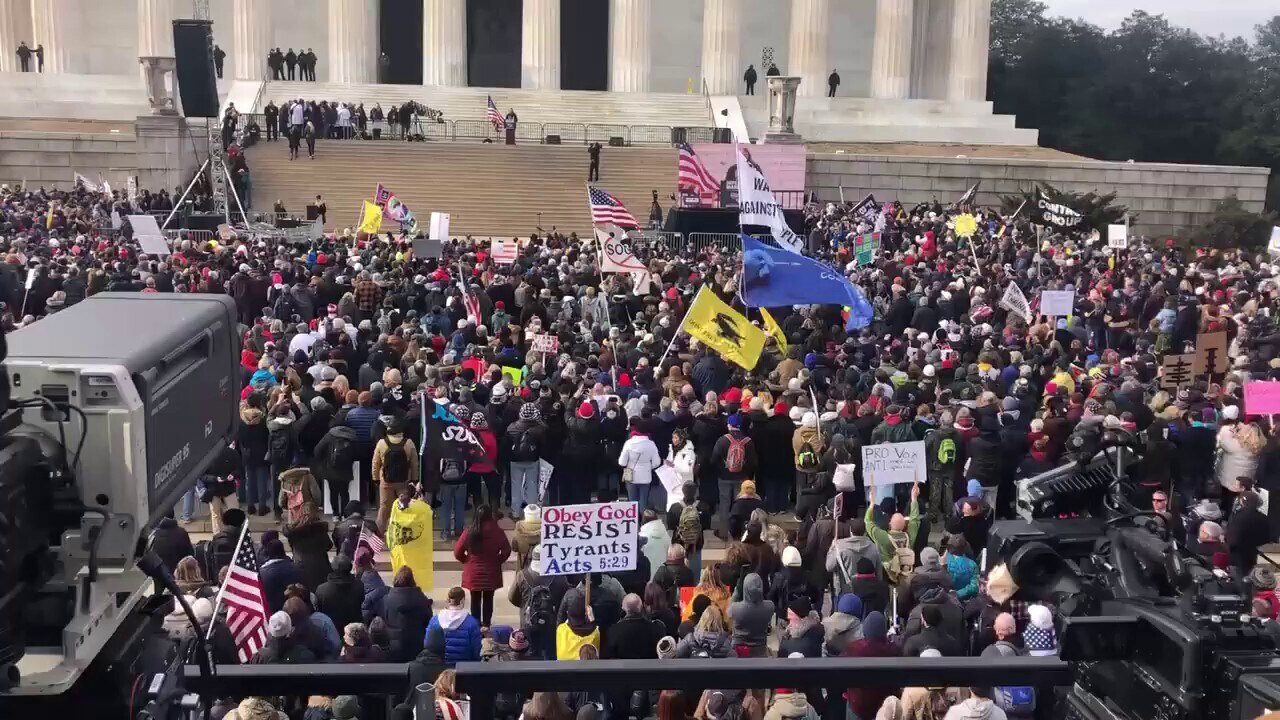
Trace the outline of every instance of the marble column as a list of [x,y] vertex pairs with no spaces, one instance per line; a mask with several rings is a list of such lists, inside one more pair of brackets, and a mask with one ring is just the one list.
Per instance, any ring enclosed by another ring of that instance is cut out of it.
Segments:
[[370,3],[363,0],[329,0],[328,47],[329,82],[366,84],[379,82],[377,77],[379,40],[378,27],[378,3]]
[[745,68],[741,62],[739,30],[742,23],[742,0],[705,0],[704,11],[701,65],[703,79],[711,95],[738,95]]
[[561,78],[561,0],[524,0],[523,9],[521,59],[521,88],[540,90],[559,90]]
[[610,90],[617,92],[649,92],[651,71],[650,66],[652,43],[651,17],[652,13],[651,0],[611,0],[610,17]]
[[[44,49],[44,73],[73,73],[82,71],[81,65],[77,60],[78,33],[82,11],[78,0],[31,0],[33,32],[33,41],[29,44],[33,51],[42,44]],[[34,53],[31,60],[32,71],[38,70],[39,65]]]
[[871,97],[885,99],[905,99],[910,97],[912,73],[912,48],[914,36],[913,13],[915,0],[877,0],[877,9],[870,85]]
[[17,72],[20,68],[16,53],[20,41],[24,39],[18,37],[17,14],[13,2],[5,0],[0,0],[0,72]]
[[234,60],[235,79],[260,80],[267,75],[267,56],[272,46],[273,32],[271,20],[272,16],[272,6],[269,0],[233,0]]
[[175,57],[172,22],[175,17],[175,0],[138,0],[137,4],[138,20],[138,56],[143,57]]
[[466,18],[466,0],[424,0],[424,46],[423,85],[463,87],[468,86]]
[[951,41],[951,26],[953,14],[953,0],[923,0],[927,5],[927,17],[920,18],[922,0],[917,0],[916,12],[918,25],[924,25],[924,47],[918,48],[917,56],[923,66],[920,73],[922,81],[917,90],[915,97],[942,100],[947,98],[949,84]]
[[987,75],[990,35],[991,0],[954,0],[954,11],[952,25],[950,56],[950,68],[947,99],[953,101],[986,101]]
[[789,43],[789,60],[787,66],[781,69],[784,75],[801,77],[802,81],[798,89],[798,96],[825,97],[827,93],[827,78],[833,68],[829,64],[830,20],[830,0],[792,0]]

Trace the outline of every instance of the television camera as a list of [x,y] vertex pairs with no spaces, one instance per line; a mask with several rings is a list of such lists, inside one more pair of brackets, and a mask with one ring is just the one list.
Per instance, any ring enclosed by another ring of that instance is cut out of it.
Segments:
[[9,710],[84,710],[85,700],[104,711],[125,699],[150,635],[173,600],[151,595],[152,579],[173,588],[168,572],[147,549],[150,532],[227,445],[237,425],[240,344],[234,302],[227,296],[207,295],[101,293],[0,339],[0,395],[5,413],[0,418],[0,717],[19,717]]
[[1135,434],[1120,431],[1073,435],[1075,462],[1018,483],[1018,512],[1022,519],[994,523],[987,552],[1005,563],[1026,599],[1051,602],[1057,609],[1061,658],[1071,663],[1075,682],[1060,708],[1062,718],[1086,720],[1105,718],[1164,718],[1172,720],[1252,720],[1268,709],[1280,707],[1280,655],[1251,612],[1252,586],[1248,580],[1210,567],[1170,531],[1172,517],[1134,506],[1136,470],[1140,467],[1143,445]]

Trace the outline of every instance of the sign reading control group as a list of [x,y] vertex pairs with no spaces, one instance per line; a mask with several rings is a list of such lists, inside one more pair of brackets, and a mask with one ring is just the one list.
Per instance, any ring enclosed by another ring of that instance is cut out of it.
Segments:
[[637,561],[639,516],[637,504],[633,502],[607,503],[543,507],[541,518],[541,574],[551,576],[599,572],[617,572],[635,569]]

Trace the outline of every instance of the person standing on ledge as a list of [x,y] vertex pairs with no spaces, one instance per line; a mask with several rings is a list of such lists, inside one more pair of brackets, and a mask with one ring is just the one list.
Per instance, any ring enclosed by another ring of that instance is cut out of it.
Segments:
[[42,43],[38,43],[35,52],[37,62],[38,72],[43,73],[44,69],[44,49]]
[[828,79],[829,92],[828,97],[831,98],[835,97],[837,89],[840,84],[840,77],[837,71],[834,68]]
[[279,139],[279,110],[273,101],[269,101],[264,110],[264,122],[266,126],[266,139],[269,141]]
[[602,147],[598,141],[587,146],[590,159],[588,178],[588,182],[599,181],[599,171],[600,155]]
[[771,62],[770,66],[767,71],[766,76],[771,77],[779,76],[782,74],[776,64]]
[[744,80],[746,87],[746,95],[754,95],[754,87],[758,79],[758,74],[753,64],[750,64],[744,75]]
[[30,58],[32,54],[32,51],[23,40],[15,52],[19,60],[20,68],[20,72],[30,72]]
[[300,55],[300,62],[305,56],[305,63],[303,63],[304,75],[303,79],[313,82],[317,81],[315,71],[317,63],[317,59],[316,55],[312,49],[308,48],[306,52]]
[[218,79],[223,79],[224,65],[226,54],[216,43],[213,48],[213,55],[216,73]]
[[299,55],[291,48],[284,56],[284,61],[287,67],[287,77],[290,81],[295,80],[295,75],[296,69],[299,63]]

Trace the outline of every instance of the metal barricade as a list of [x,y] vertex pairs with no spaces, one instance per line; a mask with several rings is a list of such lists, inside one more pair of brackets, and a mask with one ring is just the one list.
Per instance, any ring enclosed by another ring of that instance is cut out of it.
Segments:
[[[518,142],[523,141],[537,143],[541,143],[544,137],[543,124],[535,122],[519,122],[516,127],[516,138]],[[505,136],[505,130],[501,135]]]
[[449,121],[433,122],[419,121],[418,126],[418,131],[425,140],[448,141],[452,141],[454,132],[453,123]]
[[651,125],[638,125],[630,127],[630,145],[672,145],[672,130],[671,126]]
[[587,132],[587,126],[582,124],[570,123],[545,123],[543,126],[544,136],[556,135],[560,137],[561,144],[568,144],[573,143],[582,144],[586,144]]
[[178,230],[168,230],[164,231],[167,238],[172,241],[180,241],[186,239],[192,240],[197,243],[204,243],[212,241],[216,238],[215,232],[208,230],[196,230],[180,229]]
[[711,143],[715,142],[716,128],[712,127],[685,127],[685,142],[692,143]]
[[652,230],[638,230],[627,232],[632,248],[638,252],[648,250],[656,253],[665,250],[673,252],[682,252],[686,246],[685,237],[682,233]]
[[494,126],[488,122],[472,120],[458,120],[453,122],[453,139],[479,139],[490,138],[496,141],[501,137],[501,133],[495,130]]
[[689,233],[687,249],[695,254],[717,246],[723,251],[736,252],[741,250],[741,241],[737,233]]
[[613,137],[620,137],[624,146],[631,144],[629,128],[625,125],[609,124],[588,124],[586,127],[586,138],[587,142],[597,142],[608,145]]

